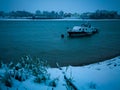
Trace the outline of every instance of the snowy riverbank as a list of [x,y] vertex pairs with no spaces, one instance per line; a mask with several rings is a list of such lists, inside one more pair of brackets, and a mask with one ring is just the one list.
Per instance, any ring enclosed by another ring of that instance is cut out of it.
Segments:
[[[2,76],[4,76],[5,70],[4,65],[0,70],[0,90],[71,90],[71,86],[72,87],[75,89],[80,90],[120,90],[120,77],[119,79],[120,73],[120,56],[119,56],[112,59],[97,63],[84,66],[74,67],[70,66],[66,67],[61,67],[57,66],[60,68],[47,68],[47,74],[48,72],[50,76],[49,80],[47,80],[44,82],[36,83],[34,82],[35,76],[31,75],[24,81],[19,81],[15,79],[12,77],[11,79],[12,83],[12,87],[6,87],[2,81]],[[67,77],[67,80],[69,81],[66,81],[65,77]],[[70,81],[71,83],[69,83]],[[72,85],[70,84],[72,83]]]

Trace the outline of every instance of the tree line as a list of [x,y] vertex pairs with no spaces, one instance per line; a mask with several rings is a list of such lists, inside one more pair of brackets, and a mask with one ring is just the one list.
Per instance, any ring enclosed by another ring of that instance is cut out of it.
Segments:
[[58,19],[71,18],[86,19],[120,19],[120,16],[117,11],[100,10],[98,10],[94,11],[96,12],[90,12],[80,13],[82,14],[78,13],[67,13],[63,11],[55,12],[57,11],[49,11],[51,12],[47,11],[44,11],[36,10],[35,13],[27,12],[29,11],[14,11],[8,12],[0,11],[0,18],[12,18],[16,19],[18,18],[23,19],[21,18],[30,19]]
[[70,13],[66,13],[62,11],[58,12],[52,11],[51,12],[47,11],[42,11],[38,10],[34,13],[33,13],[26,11],[14,11],[8,12],[0,11],[0,17],[3,18],[21,18],[34,19],[61,19],[67,17],[71,17],[72,14]]
[[91,12],[82,13],[81,16],[82,19],[120,19],[120,16],[117,11],[113,11],[101,10],[96,10],[96,11],[91,13]]

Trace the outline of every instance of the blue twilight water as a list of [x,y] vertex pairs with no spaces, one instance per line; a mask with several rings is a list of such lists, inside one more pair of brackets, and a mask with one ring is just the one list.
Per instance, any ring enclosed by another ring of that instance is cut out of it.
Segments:
[[[0,21],[0,59],[5,61],[3,62],[8,62],[12,60],[15,61],[22,56],[29,55],[31,55],[33,58],[36,57],[42,58],[48,61],[51,65],[55,65],[56,61],[63,65],[70,65],[68,64],[77,65],[91,63],[109,58],[116,55],[120,55],[120,20],[116,20],[96,21],[89,21],[92,25],[99,28],[99,33],[94,35],[90,37],[72,38],[67,37],[67,32],[66,28],[68,27],[72,27],[76,25],[79,25],[85,21],[75,20],[74,22],[73,20],[69,21],[65,20],[60,21],[58,20],[42,20],[36,21],[30,20],[32,21]],[[61,39],[61,34],[65,34],[65,38]]]

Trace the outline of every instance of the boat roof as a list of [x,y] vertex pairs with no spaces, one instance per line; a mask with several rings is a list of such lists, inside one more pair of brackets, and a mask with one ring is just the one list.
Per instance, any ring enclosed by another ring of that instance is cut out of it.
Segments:
[[73,30],[77,30],[89,28],[87,27],[79,26],[75,26],[74,25]]
[[80,26],[75,26],[74,25],[73,30],[78,30],[82,27]]

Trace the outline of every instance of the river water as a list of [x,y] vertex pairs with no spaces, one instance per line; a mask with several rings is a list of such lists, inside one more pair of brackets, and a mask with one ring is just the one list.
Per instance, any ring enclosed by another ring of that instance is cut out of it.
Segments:
[[[17,20],[10,20],[6,21],[0,21],[0,60],[7,62],[13,61],[15,62],[19,60],[22,56],[30,55],[33,59],[37,57],[48,61],[48,62],[51,66],[55,66],[55,63],[58,62],[61,66],[68,65],[82,65],[96,62],[110,58],[115,56],[120,55],[120,20],[90,20],[89,23],[91,23],[91,24],[99,29],[99,33],[96,34],[90,37],[69,38],[67,34],[67,27],[72,27],[83,23],[86,21],[76,20],[24,20]],[[63,38],[61,38],[61,34],[63,34],[66,36]]]

